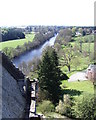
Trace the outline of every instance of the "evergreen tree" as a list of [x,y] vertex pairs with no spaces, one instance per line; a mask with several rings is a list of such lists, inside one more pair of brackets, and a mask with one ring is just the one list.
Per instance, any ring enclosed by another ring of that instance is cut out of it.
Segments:
[[60,83],[61,85],[60,80],[60,74],[61,72],[58,66],[59,64],[57,54],[53,48],[51,48],[47,50],[44,55],[41,63],[40,66],[38,74],[39,84],[41,91],[46,94],[45,97],[46,95],[46,99],[48,99],[54,103],[55,104],[59,101],[60,91],[61,93]]

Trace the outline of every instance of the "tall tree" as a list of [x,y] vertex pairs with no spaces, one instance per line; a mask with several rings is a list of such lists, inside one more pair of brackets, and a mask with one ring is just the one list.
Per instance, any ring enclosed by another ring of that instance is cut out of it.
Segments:
[[72,30],[72,36],[74,37],[76,34],[76,27],[73,27]]
[[67,45],[71,40],[72,35],[72,31],[70,29],[66,28],[67,29],[61,29],[59,32],[58,36],[56,38],[56,43],[59,43],[61,45]]
[[40,88],[42,92],[45,92],[46,99],[47,99],[51,100],[55,105],[58,101],[59,103],[59,98],[61,90],[60,85],[61,84],[60,81],[60,70],[58,66],[59,65],[58,60],[57,54],[53,48],[49,49],[45,52],[45,53],[43,57],[42,62],[41,62],[38,74],[39,84]]
[[65,48],[60,50],[59,53],[61,54],[59,54],[61,58],[60,63],[63,65],[68,67],[68,71],[70,72],[71,68],[71,62],[74,56],[73,51],[73,49],[69,47],[67,47]]
[[67,66],[69,73],[71,70],[71,64],[73,64],[74,59],[77,59],[77,56],[81,55],[79,53],[78,47],[76,46],[73,47],[70,43],[68,47],[68,45],[63,48],[61,48],[61,49],[58,53],[60,58],[60,62],[61,66]]

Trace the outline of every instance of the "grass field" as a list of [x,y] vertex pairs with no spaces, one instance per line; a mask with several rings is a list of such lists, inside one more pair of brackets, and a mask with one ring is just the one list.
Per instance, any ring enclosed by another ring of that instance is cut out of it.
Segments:
[[[84,38],[85,42],[82,43],[82,53],[79,55],[77,59],[72,58],[72,60],[70,64],[71,66],[71,72],[68,72],[68,68],[65,66],[61,66],[61,70],[68,75],[69,78],[70,76],[71,75],[79,71],[81,71],[87,68],[88,68],[89,64],[92,64],[94,62],[92,61],[94,54],[94,42],[93,43],[92,41],[94,41],[94,39],[94,35],[87,35],[83,37],[82,36],[78,37],[74,37],[71,39],[74,39],[74,41],[69,43],[74,47],[75,45],[77,48],[81,48],[80,46],[79,39],[81,39],[83,41]],[[91,43],[88,43],[89,40],[90,42],[90,38],[91,40]],[[62,45],[62,48],[64,48],[64,45]],[[90,55],[89,57],[89,53],[90,51]],[[85,41],[87,40],[87,42]]]
[[[94,43],[89,43],[91,44],[87,43],[82,43],[82,51],[87,50],[85,51],[89,51],[89,46],[90,48],[90,52],[94,52]],[[69,42],[73,45],[71,46],[75,46],[75,45],[79,47],[80,47],[80,43],[76,42]]]
[[23,45],[25,42],[32,41],[35,35],[36,34],[32,33],[30,34],[26,34],[25,39],[11,40],[4,42],[0,42],[0,50],[4,49],[6,47],[10,47],[15,48],[19,45]]
[[69,73],[67,66],[62,66],[61,69],[66,75],[67,73],[68,78],[69,77],[73,74],[80,71],[86,70],[88,68],[90,61],[89,63],[89,58],[87,57],[77,57],[79,58],[79,62],[80,63],[76,64],[76,61],[73,60],[73,63],[69,66],[71,66],[71,71]]
[[65,80],[64,81],[63,79],[62,84],[61,86],[64,91],[64,94],[68,94],[74,97],[77,101],[78,98],[79,100],[82,99],[83,96],[89,94],[94,94],[94,87],[92,82],[90,81],[83,81],[77,82],[79,81],[75,82],[69,82]]
[[[74,39],[74,42],[70,42],[74,47],[74,45],[78,45],[78,47],[80,47],[80,43],[79,43],[81,39],[82,41],[82,48],[83,52],[84,50],[88,51],[90,46],[90,51],[93,52],[94,50],[94,35],[87,35],[85,36],[81,37],[83,36],[78,37],[74,37],[71,39]],[[93,42],[92,43],[92,41],[93,41]]]
[[94,35],[84,35],[86,36],[82,36],[78,37],[80,36],[76,37],[72,37],[73,40],[77,41],[81,39],[82,39],[82,41],[86,40],[84,41],[88,40],[89,42],[89,40],[94,41]]
[[[79,81],[75,82],[70,82],[63,80],[62,82],[62,86],[61,84],[63,91],[64,89],[64,94],[69,94],[75,98],[76,100],[81,99],[82,99],[82,97],[88,94],[93,94],[94,92],[94,87],[91,81],[83,81],[77,82]],[[92,41],[91,43],[85,42],[86,43],[82,43],[82,55],[78,56],[78,62],[79,62],[77,65],[77,61],[74,59],[72,59],[72,61],[70,65],[71,65],[71,70],[72,71],[68,72],[68,68],[66,66],[62,66],[61,69],[64,73],[66,73],[69,78],[72,74],[73,74],[79,71],[85,70],[87,69],[89,64],[91,60],[91,58],[90,60],[91,56],[89,58],[89,56],[84,57],[84,51],[86,51],[88,55],[89,51],[90,50],[90,55],[93,54],[94,54],[94,44]],[[74,38],[75,41],[73,42],[69,42],[73,45],[71,46],[76,46],[74,45],[78,46],[79,49],[80,46],[79,39],[88,39],[92,38],[93,40],[93,35],[89,35],[82,37],[78,37]],[[90,46],[90,49],[89,48]]]

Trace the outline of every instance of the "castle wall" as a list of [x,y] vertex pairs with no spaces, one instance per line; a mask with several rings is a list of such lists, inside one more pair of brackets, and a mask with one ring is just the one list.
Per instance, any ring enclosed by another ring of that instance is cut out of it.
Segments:
[[25,99],[22,95],[20,91],[20,90],[19,86],[17,82],[9,73],[3,66],[2,68],[2,76],[0,76],[2,80],[2,118],[20,118],[24,117],[24,113],[26,105],[26,103]]

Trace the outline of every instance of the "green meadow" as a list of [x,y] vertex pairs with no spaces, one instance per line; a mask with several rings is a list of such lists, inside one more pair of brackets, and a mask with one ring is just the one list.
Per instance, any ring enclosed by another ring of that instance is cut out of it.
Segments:
[[28,43],[29,41],[32,42],[35,35],[35,33],[30,33],[32,34],[27,34],[25,35],[25,39],[11,40],[3,42],[0,42],[0,50],[4,49],[5,47],[9,47],[16,48],[19,44],[20,46],[23,45],[24,43]]
[[[83,37],[75,37],[73,38],[73,42],[70,42],[72,46],[78,46],[76,47],[80,48],[80,42],[79,44],[80,40],[79,42],[80,38],[82,41],[82,52],[80,56],[78,56],[78,59],[72,59],[72,61],[70,65],[71,65],[71,70],[69,73],[68,70],[67,66],[61,66],[61,70],[65,73],[66,73],[68,77],[69,77],[75,73],[79,72],[80,71],[86,70],[88,68],[89,64],[93,63],[92,62],[91,60],[94,55],[94,36],[92,35],[87,35]],[[73,98],[77,100],[79,99],[79,100],[83,98],[83,96],[91,94],[89,95],[93,95],[94,93],[94,87],[92,82],[88,80],[89,81],[84,81],[68,82],[67,80],[63,80],[62,83],[61,88],[62,86],[62,90],[64,90],[64,94],[68,94],[72,96]],[[87,55],[87,56],[84,54],[89,54],[89,50],[90,51],[90,55]],[[92,42],[89,42],[90,41]]]
[[[94,35],[85,35],[87,36],[74,37],[72,38],[73,40],[74,41],[69,43],[74,47],[75,46],[80,49],[80,42],[79,44],[80,40],[79,42],[80,38],[82,41],[82,51],[81,55],[80,55],[75,59],[73,58],[70,64],[71,68],[71,70],[69,73],[68,70],[67,66],[61,66],[61,70],[68,75],[69,78],[72,74],[73,74],[79,71],[80,71],[84,70],[88,68],[89,64],[91,64],[94,62],[92,60],[94,56],[94,41],[93,43],[94,39]],[[64,48],[64,45],[61,46]],[[89,53],[90,51],[90,55]]]
[[75,99],[77,100],[80,99],[78,100],[82,99],[83,96],[91,94],[89,95],[93,95],[94,93],[94,87],[92,82],[90,81],[83,81],[69,82],[67,80],[63,80],[62,83],[61,87],[62,87],[63,90],[64,88],[64,94],[68,94],[74,98]]

